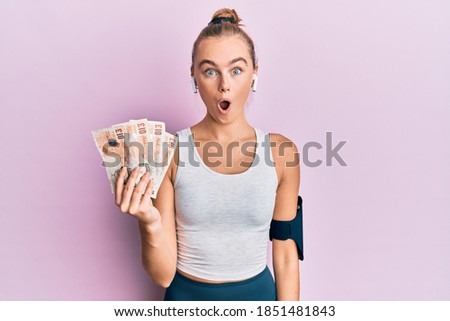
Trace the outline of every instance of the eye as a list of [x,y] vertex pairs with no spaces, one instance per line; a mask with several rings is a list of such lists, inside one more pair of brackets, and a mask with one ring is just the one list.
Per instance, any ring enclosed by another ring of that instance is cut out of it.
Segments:
[[205,74],[208,76],[214,76],[215,75],[215,71],[211,69],[209,69],[205,71]]
[[235,68],[234,67],[233,72],[234,75],[238,75],[243,71],[239,68]]

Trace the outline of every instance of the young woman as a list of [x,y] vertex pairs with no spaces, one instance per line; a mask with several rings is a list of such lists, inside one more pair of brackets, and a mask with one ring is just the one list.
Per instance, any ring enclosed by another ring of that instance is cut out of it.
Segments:
[[134,171],[124,186],[125,168],[119,175],[116,188],[116,203],[123,212],[135,216],[139,221],[142,246],[142,256],[144,267],[154,281],[166,289],[165,300],[299,300],[299,255],[295,241],[290,238],[283,240],[273,239],[273,262],[275,282],[267,265],[267,248],[269,240],[269,230],[272,220],[289,221],[296,217],[300,174],[297,149],[294,143],[280,134],[267,133],[250,125],[247,121],[244,110],[251,90],[256,91],[258,66],[256,60],[253,41],[241,28],[240,19],[234,10],[224,8],[215,12],[211,21],[201,32],[193,45],[191,73],[194,93],[199,93],[206,108],[206,115],[200,122],[177,133],[179,144],[155,200],[150,199],[153,183],[147,172],[136,186],[135,184],[138,172]]

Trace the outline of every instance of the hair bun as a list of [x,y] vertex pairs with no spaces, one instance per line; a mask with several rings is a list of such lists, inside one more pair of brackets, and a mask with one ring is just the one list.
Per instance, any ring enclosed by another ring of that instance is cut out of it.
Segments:
[[242,26],[238,23],[243,20],[242,19],[241,20],[234,9],[225,8],[223,8],[218,10],[214,13],[212,18],[209,24],[216,23],[221,23],[224,21],[228,21],[239,26]]

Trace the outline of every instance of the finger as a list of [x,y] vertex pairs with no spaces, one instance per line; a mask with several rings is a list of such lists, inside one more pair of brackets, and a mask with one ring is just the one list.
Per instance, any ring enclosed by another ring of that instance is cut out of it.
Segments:
[[[152,177],[146,187],[144,194],[142,198],[142,203],[152,203],[151,198],[152,193],[154,185],[154,178]],[[150,179],[150,176],[149,177]]]
[[139,173],[139,166],[138,166],[133,169],[124,188],[122,194],[122,199],[120,207],[122,212],[127,212],[129,208],[130,200],[130,199],[135,187],[135,183]]
[[122,167],[117,178],[116,184],[115,197],[115,202],[117,206],[121,206],[120,205],[122,198],[122,192],[123,190],[125,173],[127,172],[127,168],[126,167]]
[[139,209],[139,205],[141,201],[141,197],[143,196],[144,191],[149,179],[149,172],[146,172],[142,177],[140,181],[133,191],[130,203],[129,209],[129,213],[132,214],[136,214],[138,209]]

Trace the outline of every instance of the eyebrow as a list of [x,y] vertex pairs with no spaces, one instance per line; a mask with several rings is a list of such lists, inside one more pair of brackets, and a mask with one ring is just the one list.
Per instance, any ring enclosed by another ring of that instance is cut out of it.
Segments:
[[[216,63],[208,59],[204,59],[199,63],[198,68],[199,68],[204,64],[209,64],[215,67],[217,67]],[[228,62],[228,66],[233,64],[239,61],[243,61],[246,65],[248,65],[247,61],[243,58],[242,57],[238,57]]]

